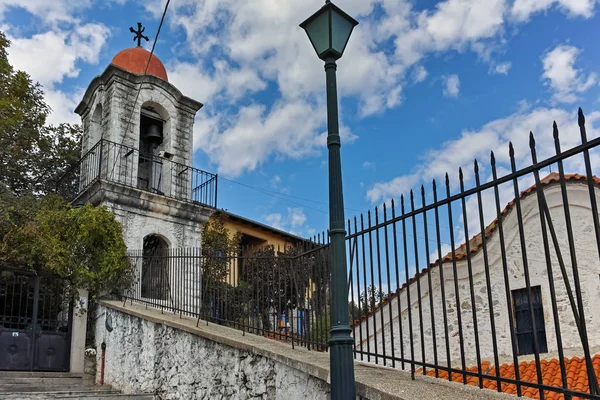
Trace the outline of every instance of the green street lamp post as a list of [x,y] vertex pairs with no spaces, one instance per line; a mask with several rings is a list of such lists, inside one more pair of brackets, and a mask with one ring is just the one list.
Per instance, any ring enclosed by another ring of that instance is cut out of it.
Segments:
[[337,68],[336,60],[341,58],[353,29],[359,23],[328,0],[324,6],[300,25],[306,32],[319,58],[325,62],[326,79],[328,132],[327,143],[329,154],[329,192],[330,226],[329,232],[331,247],[332,312],[331,317],[330,354],[331,400],[342,400],[355,399],[355,385],[353,355],[352,349],[354,344],[349,324],[346,251],[345,240],[346,235],[342,183],[340,149],[341,144],[339,132],[336,72]]

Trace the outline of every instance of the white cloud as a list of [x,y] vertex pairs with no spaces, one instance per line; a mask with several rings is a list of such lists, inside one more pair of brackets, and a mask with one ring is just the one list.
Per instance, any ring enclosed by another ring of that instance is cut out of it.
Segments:
[[489,73],[492,74],[497,74],[508,75],[508,71],[510,70],[512,66],[512,62],[501,62],[503,63],[494,64],[494,63],[490,65],[490,68]]
[[545,83],[553,92],[553,100],[557,102],[570,103],[577,101],[578,95],[588,90],[597,83],[596,75],[592,73],[586,75],[579,69],[575,69],[575,62],[582,51],[574,46],[566,45],[560,45],[544,54],[542,59],[544,71],[542,77]]
[[264,218],[267,224],[274,228],[282,230],[284,229],[283,222],[282,223],[283,218],[281,214],[279,213],[271,213],[273,214],[266,215]]
[[470,48],[481,54],[481,48],[474,45],[496,38],[502,33],[506,8],[506,0],[491,0],[487,1],[473,0],[447,0],[437,3],[435,10],[425,10],[417,13],[413,24],[409,24],[407,29],[404,24],[394,32],[397,58],[407,65],[412,65],[422,59],[427,53],[451,50],[463,51]]
[[[299,158],[319,154],[325,117],[321,112],[325,94],[323,64],[316,56],[304,32],[298,24],[322,5],[322,0],[290,0],[283,2],[264,0],[241,2],[233,0],[180,0],[171,4],[167,20],[173,29],[183,29],[187,38],[174,52],[185,57],[185,61],[174,61],[169,66],[171,80],[188,94],[207,104],[196,124],[206,124],[196,128],[195,149],[203,148],[219,172],[234,175],[253,170],[270,158]],[[507,74],[510,62],[495,64],[492,55],[506,45],[504,34],[507,24],[515,25],[509,0],[443,0],[428,9],[418,10],[409,0],[346,0],[343,9],[360,20],[360,24],[355,30],[343,58],[339,61],[338,82],[340,98],[351,97],[357,100],[358,110],[352,110],[359,118],[384,112],[401,104],[407,79],[418,83],[427,77],[425,62],[430,54],[473,51],[490,67],[490,73]],[[250,96],[268,87],[278,91],[272,104],[265,106],[254,103]],[[454,97],[459,94],[459,78],[451,76],[447,80],[446,94]],[[151,0],[145,3],[146,9],[158,17],[162,11],[164,0]],[[565,6],[559,9],[569,14],[580,12],[576,6]],[[288,118],[288,124],[280,123],[283,118]],[[232,73],[235,79],[226,79]]]
[[75,114],[74,110],[84,96],[84,89],[76,90],[71,93],[66,93],[60,90],[50,89],[46,89],[44,92],[44,96],[47,103],[51,107],[52,111],[47,118],[47,123],[50,125],[57,125],[61,123],[73,123],[71,124],[82,123],[79,115]]
[[512,17],[519,21],[527,21],[533,14],[544,11],[556,6],[560,11],[564,12],[570,16],[579,16],[587,18],[591,17],[597,0],[515,0],[510,11]]
[[[201,63],[195,64],[185,62],[169,65],[169,81],[178,88],[182,88],[186,95],[195,98],[201,99],[206,102],[226,101],[232,104],[244,96],[266,89],[266,82],[259,77],[256,71],[248,67],[242,68],[232,68],[230,64],[224,60],[213,60],[210,66],[205,66]],[[190,82],[195,82],[191,86]]]
[[58,88],[65,78],[74,78],[79,75],[81,63],[94,64],[98,62],[99,55],[104,46],[109,34],[108,28],[100,24],[91,23],[82,25],[76,25],[68,30],[55,29],[36,34],[30,37],[17,37],[7,34],[8,38],[11,42],[8,52],[9,61],[16,69],[26,71],[34,81],[40,82],[43,86],[46,101],[52,110],[48,118],[48,124],[58,124],[63,122],[76,123],[80,122],[79,118],[73,111],[83,95],[83,89],[79,88],[66,92]]
[[0,20],[4,19],[4,13],[11,8],[19,8],[23,9],[29,13],[38,17],[44,21],[53,23],[62,22],[73,22],[73,15],[74,11],[86,8],[91,4],[91,0],[68,1],[70,0],[54,0],[50,1],[46,0],[0,0]]
[[44,25],[50,25],[56,27],[66,24],[73,24],[81,22],[81,13],[93,7],[98,8],[102,7],[107,8],[114,4],[125,4],[128,0],[0,0],[0,21],[4,20],[6,11],[13,9],[21,9],[40,19]]
[[28,72],[34,80],[38,81],[48,88],[57,83],[61,83],[65,77],[72,78],[78,76],[79,72],[78,63],[83,62],[92,64],[97,63],[99,54],[109,35],[108,28],[100,24],[86,24],[75,27],[71,30],[51,30],[34,35],[28,38],[7,36],[12,43],[8,51],[9,60],[14,67]]
[[416,174],[410,174],[397,177],[387,182],[380,182],[376,183],[368,190],[367,195],[368,199],[374,204],[382,201],[386,201],[393,197],[399,197],[403,194],[406,194],[419,182],[420,176]]
[[[283,103],[279,102],[269,110],[263,105],[251,105],[241,107],[233,120],[229,121],[223,119],[211,120],[213,130],[196,130],[201,136],[196,140],[202,149],[218,167],[219,172],[235,176],[246,170],[253,171],[271,156],[284,156],[292,158],[301,158],[311,154],[315,154],[322,145],[322,141],[318,140],[317,133],[325,117],[312,105],[304,101],[299,100]],[[202,119],[196,123],[202,126]]]
[[[508,143],[513,142],[516,162],[520,167],[531,164],[531,157],[527,132],[531,131],[535,132],[538,159],[546,158],[554,154],[554,144],[552,134],[552,122],[556,121],[560,130],[561,143],[563,150],[579,144],[579,131],[576,111],[557,108],[547,108],[541,107],[534,109],[524,109],[506,117],[492,121],[474,131],[464,130],[459,138],[444,142],[438,147],[425,152],[421,157],[421,163],[417,164],[412,171],[385,182],[374,183],[367,193],[367,198],[374,204],[406,194],[422,182],[429,186],[434,178],[438,181],[438,193],[443,184],[445,173],[449,174],[452,188],[456,189],[458,181],[458,169],[462,168],[464,172],[465,186],[474,183],[473,160],[478,158],[482,182],[490,176],[489,158],[490,151],[494,151],[499,175],[509,170]],[[597,137],[600,132],[593,127],[600,118],[600,113],[594,112],[587,115],[587,129],[589,137]],[[576,157],[565,161],[565,169],[570,172],[581,172],[583,161]]]
[[279,213],[275,213],[269,214],[263,217],[267,224],[275,228],[280,230],[293,232],[302,229],[305,225],[307,218],[302,208],[288,208],[286,217]]
[[453,75],[442,76],[443,94],[447,97],[457,97],[459,93],[460,89],[460,81],[458,75],[452,74]]
[[419,83],[425,80],[428,75],[428,73],[424,66],[421,65],[414,68],[412,77],[414,81],[414,82]]
[[296,229],[302,227],[305,223],[307,219],[303,211],[303,209],[299,208],[291,208],[293,209],[288,209],[288,213],[290,221],[290,226],[294,229]]
[[361,165],[366,169],[375,169],[375,164],[374,162],[366,161]]
[[270,180],[270,182],[272,187],[276,188],[278,187],[282,180],[281,180],[280,176],[276,175]]

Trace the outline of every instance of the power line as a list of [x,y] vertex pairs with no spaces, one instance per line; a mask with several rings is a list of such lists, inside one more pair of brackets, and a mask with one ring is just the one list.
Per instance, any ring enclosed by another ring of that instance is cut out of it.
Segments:
[[321,202],[301,198],[289,195],[279,192],[272,191],[265,189],[256,187],[246,184],[229,179],[222,177],[218,178],[241,186],[242,186],[256,191],[263,194],[289,202],[289,203],[308,208],[322,213],[327,215],[327,212],[322,210],[315,207],[309,206],[305,204],[298,203],[286,198],[280,196],[287,196],[301,200],[313,202],[319,204],[326,204]]
[[[132,120],[135,113],[135,109],[142,87],[145,82],[146,75],[155,50],[164,20],[171,0],[167,0],[153,43],[149,57],[144,70],[144,74],[142,76],[142,80],[138,86],[135,99],[133,103],[132,111],[129,118],[121,140],[120,147],[121,149],[123,145]],[[115,158],[111,171],[111,176],[114,171],[117,162],[117,158]]]
[[171,0],[167,0],[157,31],[156,35],[154,39],[151,51],[144,71],[144,75],[142,77],[142,81],[139,86],[137,92],[135,100],[133,104],[132,112],[129,119],[126,127],[124,136],[123,136],[121,144],[123,144],[126,135],[132,120],[133,116],[135,112],[135,106],[139,97],[143,83],[145,78],[151,61],[154,53],[155,47],[157,43],[166,14]]
[[[219,176],[219,180],[220,179],[239,185],[258,192],[290,203],[296,205],[314,210],[327,215],[327,212],[320,209],[296,202],[284,197],[287,197],[298,200],[311,202],[317,204],[324,205],[328,206],[328,203],[323,202],[315,200],[304,198],[280,192],[254,186]],[[349,207],[343,207],[347,211],[353,211],[361,214],[361,215],[366,213],[366,211],[353,208]],[[447,226],[439,225],[440,227],[449,231],[450,230]],[[428,224],[428,226],[435,227],[435,224]],[[354,217],[346,218],[346,219],[350,220]]]
[[[269,196],[275,197],[288,202],[301,206],[309,208],[312,207],[306,205],[297,203],[283,197],[288,197],[294,199],[310,202],[317,204],[328,206],[328,203],[323,202],[311,199],[304,198],[288,194],[285,193],[257,187],[236,181],[222,177],[218,178],[250,189],[251,189]],[[343,207],[347,210],[357,212],[363,212],[360,210],[348,207]],[[312,208],[323,213],[327,213],[324,211],[316,208]]]

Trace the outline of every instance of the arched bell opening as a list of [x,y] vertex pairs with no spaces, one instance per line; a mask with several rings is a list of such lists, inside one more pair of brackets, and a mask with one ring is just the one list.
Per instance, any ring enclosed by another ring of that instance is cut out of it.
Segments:
[[168,300],[170,296],[170,281],[168,259],[168,252],[169,246],[165,239],[158,235],[153,234],[145,237],[143,243],[143,258],[141,276],[141,296],[147,298],[162,300]]
[[170,159],[164,156],[170,154],[167,150],[170,145],[170,135],[168,135],[168,123],[169,117],[164,107],[152,102],[147,102],[142,105],[140,113],[139,147],[138,170],[138,188],[158,194],[162,195],[166,194],[169,183],[166,171],[170,170],[163,164]]

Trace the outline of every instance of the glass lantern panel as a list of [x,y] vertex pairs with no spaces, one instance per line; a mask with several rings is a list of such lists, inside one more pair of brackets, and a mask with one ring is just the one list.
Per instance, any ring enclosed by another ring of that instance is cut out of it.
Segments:
[[321,55],[324,52],[329,49],[330,42],[329,35],[329,12],[323,12],[308,24],[305,28],[310,39],[312,43],[316,50],[317,54]]
[[353,24],[350,21],[340,14],[334,11],[332,13],[332,49],[341,54],[342,54],[348,41],[353,28]]

